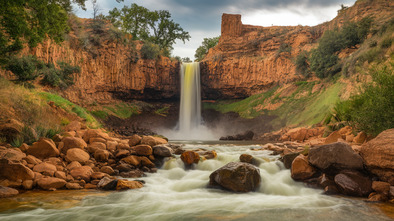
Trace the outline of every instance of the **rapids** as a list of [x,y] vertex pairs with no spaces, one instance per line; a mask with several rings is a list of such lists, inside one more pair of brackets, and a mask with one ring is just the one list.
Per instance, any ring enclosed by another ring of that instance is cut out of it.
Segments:
[[[193,149],[202,148],[216,151],[218,155],[217,159],[206,160],[200,163],[190,170],[185,170],[182,162],[179,158],[169,159],[157,173],[140,178],[146,182],[145,186],[141,189],[118,192],[110,192],[106,195],[97,195],[88,196],[72,207],[64,207],[55,204],[54,207],[43,207],[39,205],[30,205],[29,209],[17,208],[0,212],[0,220],[4,221],[13,220],[57,220],[61,221],[76,220],[203,220],[333,220],[366,220],[391,220],[379,210],[358,199],[336,197],[323,195],[322,191],[305,187],[302,183],[293,181],[290,176],[290,171],[285,169],[282,163],[278,160],[278,156],[272,156],[270,151],[252,150],[261,146],[246,144],[241,145],[225,144],[206,144],[185,144],[184,149]],[[237,161],[242,153],[252,154],[260,163],[260,172],[262,180],[262,185],[258,191],[249,193],[233,193],[218,189],[207,189],[209,176],[213,171],[231,161]],[[23,194],[19,197],[23,198]]]

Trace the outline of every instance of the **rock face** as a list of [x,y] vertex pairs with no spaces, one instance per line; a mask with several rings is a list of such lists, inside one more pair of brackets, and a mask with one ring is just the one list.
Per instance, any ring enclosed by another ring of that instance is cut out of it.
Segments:
[[378,176],[380,180],[385,181],[394,186],[394,160],[393,162],[394,156],[394,129],[391,129],[384,131],[380,134],[374,139],[362,145],[361,149],[360,154],[364,160],[366,166],[369,171],[374,174]]
[[212,186],[219,186],[224,188],[224,189],[236,192],[247,192],[256,190],[259,186],[261,181],[260,173],[258,168],[250,164],[241,162],[231,162],[226,165],[213,172],[210,176],[210,180],[209,184]]
[[340,171],[344,169],[361,170],[363,169],[363,159],[356,153],[353,150],[350,146],[344,143],[337,142],[330,144],[318,146],[310,149],[309,154],[309,162],[313,165],[325,172],[331,173]]

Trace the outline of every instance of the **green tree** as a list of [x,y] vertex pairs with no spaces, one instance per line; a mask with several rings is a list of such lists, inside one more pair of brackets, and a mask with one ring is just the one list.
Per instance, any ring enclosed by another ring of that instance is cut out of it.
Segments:
[[220,36],[216,37],[210,38],[204,38],[202,44],[197,48],[194,56],[197,61],[201,61],[205,56],[208,52],[210,48],[214,47],[218,44]]

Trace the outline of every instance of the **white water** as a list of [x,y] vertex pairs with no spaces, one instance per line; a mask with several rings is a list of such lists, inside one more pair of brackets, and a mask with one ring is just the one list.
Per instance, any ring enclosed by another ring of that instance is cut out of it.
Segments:
[[180,108],[178,128],[172,131],[166,130],[158,130],[159,133],[173,140],[218,140],[220,136],[215,130],[212,130],[202,125],[201,108],[201,97],[200,74],[200,67],[198,62],[191,63],[182,63],[180,67],[181,96],[180,104]]
[[[282,163],[276,160],[277,156],[271,156],[269,151],[254,151],[250,149],[259,147],[254,145],[243,146],[221,145],[187,144],[184,148],[189,149],[203,148],[217,150],[218,158],[201,162],[192,170],[185,170],[180,159],[172,159],[166,162],[163,168],[156,173],[142,179],[147,182],[142,189],[111,193],[107,196],[93,196],[85,198],[78,206],[67,209],[46,209],[40,208],[29,211],[10,213],[0,213],[0,220],[4,221],[13,220],[121,220],[230,220],[317,220],[322,221],[329,220],[342,221],[357,220],[391,220],[375,209],[368,207],[363,201],[321,195],[321,191],[304,187],[302,183],[295,182],[291,179],[289,170],[285,170]],[[253,154],[261,162],[260,169],[262,184],[258,192],[244,193],[233,193],[216,189],[207,189],[210,174],[216,169],[232,161],[237,161],[241,153]]]

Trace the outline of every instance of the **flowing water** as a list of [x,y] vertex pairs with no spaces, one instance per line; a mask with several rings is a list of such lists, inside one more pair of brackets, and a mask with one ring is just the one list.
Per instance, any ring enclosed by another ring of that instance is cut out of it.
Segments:
[[[291,179],[289,170],[284,169],[283,164],[277,160],[278,156],[272,156],[270,151],[252,150],[260,147],[258,145],[206,144],[185,144],[184,149],[190,149],[203,148],[217,151],[218,158],[201,162],[192,169],[186,171],[180,158],[168,160],[158,172],[142,178],[146,183],[144,187],[140,189],[117,192],[110,192],[106,195],[91,195],[72,205],[62,206],[62,200],[55,201],[53,207],[34,204],[26,207],[30,202],[23,202],[24,208],[16,208],[0,212],[0,220],[4,221],[13,220],[103,220],[250,220],[342,220],[346,221],[353,220],[391,220],[378,209],[372,207],[358,199],[350,199],[323,195],[321,191],[305,187],[302,183],[295,182]],[[229,162],[237,161],[241,153],[251,154],[259,160],[262,185],[258,191],[249,193],[233,193],[217,189],[208,189],[209,176],[213,171]],[[23,194],[14,200],[23,201]]]

